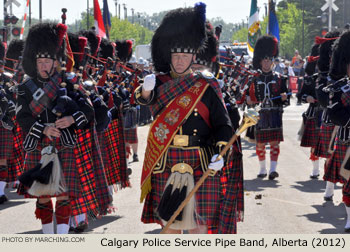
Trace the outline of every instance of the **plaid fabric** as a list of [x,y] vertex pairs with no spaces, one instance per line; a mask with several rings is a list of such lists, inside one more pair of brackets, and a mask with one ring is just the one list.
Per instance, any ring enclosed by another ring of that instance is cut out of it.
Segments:
[[17,177],[21,175],[23,171],[24,159],[24,151],[22,147],[23,141],[23,134],[21,129],[14,119],[15,125],[15,126],[13,130],[13,145],[12,149],[13,149],[11,157],[8,161],[8,175],[7,182],[13,182],[17,180]]
[[325,167],[325,171],[323,179],[327,181],[335,183],[339,182],[344,184],[346,182],[344,178],[343,177],[339,175],[341,165],[344,159],[346,152],[346,151],[349,146],[350,145],[340,141],[336,138],[335,141],[334,151],[331,155],[328,161],[326,162]]
[[320,128],[319,136],[317,139],[318,141],[315,148],[314,155],[320,157],[324,158],[328,158],[330,157],[330,153],[328,152],[329,144],[331,139],[332,133],[334,129],[334,125],[329,126],[322,124]]
[[210,234],[211,233],[229,234],[233,234],[237,233],[237,221],[243,221],[244,203],[243,180],[243,164],[240,139],[233,145],[233,150],[228,160],[228,164],[223,169],[222,175],[220,179],[223,191],[224,199],[220,204],[219,227],[215,230],[211,230]]
[[347,93],[343,93],[341,97],[342,104],[346,107],[350,107],[350,92],[345,92]]
[[[203,79],[202,75],[199,73],[193,73],[187,75],[183,77],[176,78],[166,82],[158,87],[157,92],[156,103],[150,106],[151,111],[153,116],[157,115],[158,113],[176,97],[183,93],[191,87],[197,82],[201,79]],[[215,91],[219,98],[223,101],[221,90],[216,78],[210,79],[204,79]]]
[[[58,155],[61,162],[61,166],[63,173],[63,178],[65,182],[66,190],[66,194],[71,198],[75,198],[80,196],[81,189],[78,170],[76,166],[76,161],[73,149],[63,147],[60,142],[60,138],[56,138],[56,147],[58,151]],[[41,158],[41,151],[44,146],[48,146],[51,142],[46,136],[42,141],[38,143],[37,149],[32,152],[26,153],[24,163],[24,171],[34,168],[39,162]],[[26,189],[21,183],[17,193],[23,194],[27,197],[33,197],[26,192],[27,188]]]
[[273,141],[277,141],[281,142],[284,140],[283,135],[283,129],[278,129],[274,130],[256,130],[255,133],[255,138],[257,143],[268,143]]
[[[44,95],[46,95],[50,100],[51,101],[55,100],[57,96],[57,90],[59,89],[58,84],[62,81],[58,74],[54,74],[50,79],[45,85],[42,89],[44,91]],[[36,117],[42,113],[47,107],[47,105],[43,104],[39,98],[39,101],[32,99],[31,103],[29,105],[30,110],[31,110],[34,117]]]
[[108,186],[117,183],[121,185],[121,188],[129,187],[130,185],[129,179],[127,174],[127,170],[126,151],[124,138],[123,133],[123,125],[121,120],[115,118],[110,124],[108,129],[105,133],[105,139],[109,146],[108,150],[110,153],[109,158],[110,156],[110,164],[115,164],[108,167],[110,168],[105,168],[106,173],[108,182]]
[[301,141],[300,146],[305,147],[309,147],[316,148],[318,143],[319,131],[320,131],[319,128],[315,127],[317,126],[316,121],[315,119],[306,119],[305,123],[305,127],[303,135],[301,139]]
[[125,141],[125,142],[130,144],[134,144],[138,143],[137,128],[138,127],[131,129],[124,129]]
[[[145,223],[157,223],[161,225],[161,221],[158,216],[156,210],[159,204],[167,180],[171,173],[171,167],[176,164],[184,161],[194,169],[194,180],[196,184],[203,174],[200,161],[200,151],[197,149],[184,150],[175,148],[169,148],[166,158],[166,166],[164,172],[155,174],[152,174],[151,180],[152,186],[152,190],[146,197],[142,214],[141,221]],[[196,211],[202,224],[206,224],[210,230],[217,228],[219,223],[220,203],[223,198],[222,189],[220,179],[220,171],[214,176],[209,176],[196,193]]]
[[93,129],[91,126],[89,129],[81,130],[76,131],[77,135],[77,139],[76,148],[74,148],[74,153],[76,160],[76,164],[79,175],[82,191],[81,197],[73,199],[71,202],[73,216],[78,215],[84,213],[89,213],[90,216],[97,216],[99,212],[98,211],[98,204],[95,190],[94,165],[92,157],[92,139]]
[[112,201],[111,195],[109,194],[106,176],[103,166],[103,160],[102,162],[101,152],[97,137],[96,130],[94,130],[92,136],[92,158],[94,165],[94,169],[95,185],[94,185],[96,192],[96,196],[98,201],[99,211],[99,215],[103,215],[107,214],[107,209],[109,205]]

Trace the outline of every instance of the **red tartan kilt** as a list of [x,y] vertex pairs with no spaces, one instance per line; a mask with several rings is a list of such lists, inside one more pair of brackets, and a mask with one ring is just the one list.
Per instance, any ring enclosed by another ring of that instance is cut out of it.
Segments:
[[319,128],[316,127],[316,120],[314,119],[307,119],[305,122],[305,126],[303,136],[302,135],[300,146],[305,147],[309,147],[314,148],[317,146],[319,134]]
[[341,165],[344,159],[346,152],[346,151],[349,146],[350,145],[342,142],[341,142],[336,139],[335,142],[334,150],[325,166],[325,171],[323,179],[327,181],[335,183],[339,182],[344,184],[346,182],[344,178],[339,174]]
[[17,126],[11,131],[3,128],[0,123],[0,159],[7,159],[7,166],[6,171],[0,172],[0,181],[4,181],[11,182],[16,181],[18,176],[22,174],[23,168],[24,153],[22,147],[22,132],[18,124],[14,124]]
[[[61,162],[61,166],[66,187],[66,194],[71,198],[75,198],[80,196],[81,190],[80,179],[78,171],[76,164],[76,159],[72,148],[63,148],[60,142],[59,137],[56,141],[56,147],[58,151],[58,155]],[[43,143],[38,143],[37,149],[35,151],[26,153],[25,157],[24,166],[24,171],[34,168],[39,162],[41,158],[41,154],[42,146],[49,146],[50,141],[46,136],[43,140]],[[26,198],[27,197],[35,197],[26,193],[26,189],[21,183],[18,191],[20,195],[24,194]]]
[[320,128],[318,140],[318,142],[315,149],[314,154],[319,157],[325,158],[329,158],[330,157],[330,153],[328,151],[329,145],[334,127],[334,125],[328,126],[322,124]]
[[[171,168],[172,166],[185,160],[194,170],[194,180],[196,184],[203,174],[200,162],[200,153],[197,149],[191,150],[185,150],[170,148],[167,155],[167,163],[164,172],[156,174],[152,174],[151,180],[152,186],[152,190],[146,197],[141,219],[145,223],[157,223],[162,225],[156,211],[163,193],[165,185],[171,173]],[[223,198],[219,172],[214,176],[209,176],[196,193],[196,211],[202,219],[205,224],[211,229],[211,227],[217,227],[219,222],[220,204],[222,197]]]
[[129,129],[124,129],[125,138],[125,142],[130,144],[134,144],[138,143],[137,128],[136,126],[135,128]]
[[256,142],[259,143],[268,143],[276,141],[281,142],[284,140],[283,136],[283,132],[282,127],[281,129],[265,130],[256,130],[255,133]]

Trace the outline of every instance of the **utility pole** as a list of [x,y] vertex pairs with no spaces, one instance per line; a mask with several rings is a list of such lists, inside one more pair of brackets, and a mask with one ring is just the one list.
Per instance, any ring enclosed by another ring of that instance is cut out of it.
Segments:
[[[4,22],[3,37],[3,41],[7,43],[7,26],[5,22]],[[4,0],[3,11],[4,16],[3,20],[5,21],[5,17],[8,15],[7,10],[6,6],[5,8],[7,0]]]
[[304,45],[305,41],[304,28],[304,13],[305,15],[304,6],[304,0],[300,0],[302,1],[302,57],[304,57]]
[[134,24],[134,8],[131,8],[132,14],[132,24]]
[[86,14],[87,18],[87,29],[88,31],[90,27],[89,16],[89,0],[87,0],[87,16]]
[[118,8],[118,0],[114,0],[115,4],[115,16],[118,17],[118,10],[117,12]]
[[333,0],[328,0],[329,7],[329,11],[328,22],[329,20],[328,27],[328,31],[331,31],[332,29],[332,10]]
[[29,2],[29,27],[31,27],[31,0]]
[[124,11],[124,19],[127,20],[127,10],[125,2],[123,5]]
[[42,21],[42,0],[39,0],[39,20],[41,24]]
[[119,19],[121,19],[121,15],[120,11],[121,7],[119,3],[118,7],[119,5],[118,11],[118,15]]

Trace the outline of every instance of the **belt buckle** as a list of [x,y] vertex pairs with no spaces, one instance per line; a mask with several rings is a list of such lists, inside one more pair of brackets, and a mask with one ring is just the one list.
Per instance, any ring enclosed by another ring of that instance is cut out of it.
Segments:
[[173,142],[175,146],[179,146],[184,147],[189,146],[189,136],[187,135],[175,135]]

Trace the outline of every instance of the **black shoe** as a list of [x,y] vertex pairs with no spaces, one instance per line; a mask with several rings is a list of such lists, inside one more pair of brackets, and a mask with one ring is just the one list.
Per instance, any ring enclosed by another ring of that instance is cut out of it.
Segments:
[[344,230],[346,233],[350,233],[350,228],[345,228]]
[[318,179],[319,175],[320,174],[316,175],[310,175],[310,178],[313,179]]
[[273,180],[277,177],[279,177],[279,174],[275,171],[274,171],[270,173],[268,178],[270,179],[268,180]]
[[264,174],[259,174],[258,173],[257,178],[264,178],[268,175],[266,173]]
[[324,200],[327,201],[333,201],[333,195],[327,197],[325,196],[324,195]]
[[2,204],[6,202],[7,200],[8,202],[8,198],[4,195],[3,195],[1,196],[0,197],[0,204]]
[[133,156],[133,162],[138,162],[139,161],[138,156],[139,155],[135,154]]
[[132,174],[132,169],[131,168],[127,168],[127,174],[128,176]]
[[74,232],[77,233],[81,233],[87,230],[88,226],[88,224],[84,221],[83,221],[79,223],[75,229],[74,227]]

